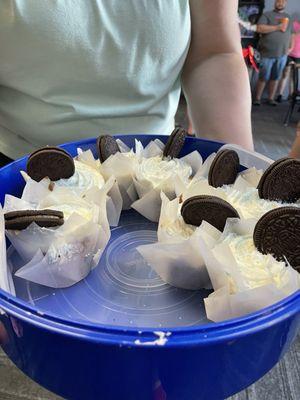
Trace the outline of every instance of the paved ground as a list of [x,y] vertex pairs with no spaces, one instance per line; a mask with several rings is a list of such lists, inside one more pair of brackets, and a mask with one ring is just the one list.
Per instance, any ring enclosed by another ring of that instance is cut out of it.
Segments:
[[[300,400],[300,338],[299,336],[289,352],[279,364],[259,381],[246,390],[231,398],[230,400]],[[275,108],[265,105],[258,108],[253,111],[253,127],[256,150],[274,159],[279,158],[287,154],[294,137],[295,131],[296,118],[300,119],[300,114],[295,113],[293,122],[289,128],[283,127],[282,123],[286,109],[286,105],[280,105],[280,107]],[[0,400],[59,400],[60,398],[51,394],[37,385],[25,376],[15,367],[10,362],[0,349]],[[179,122],[184,124],[184,108],[182,105],[179,110],[178,117]]]

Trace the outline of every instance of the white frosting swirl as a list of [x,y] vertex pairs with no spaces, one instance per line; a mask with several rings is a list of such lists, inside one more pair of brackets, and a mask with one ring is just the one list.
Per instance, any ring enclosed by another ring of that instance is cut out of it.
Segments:
[[159,156],[143,159],[137,168],[136,175],[138,180],[150,182],[153,186],[153,188],[158,188],[166,192],[174,190],[174,185],[173,180],[176,176],[180,177],[183,182],[187,184],[192,173],[192,169],[189,165],[178,159],[164,160]]
[[170,221],[170,223],[167,223],[161,226],[161,227],[166,233],[169,237],[179,236],[183,239],[187,239],[195,232],[196,228],[196,226],[191,226],[193,225],[186,224],[181,216],[180,216],[174,221]]
[[[242,277],[244,285],[248,290],[266,285],[273,284],[279,289],[283,290],[290,277],[290,270],[286,266],[284,262],[279,262],[271,254],[265,255],[258,251],[255,246],[251,235],[240,236],[233,233],[231,233],[224,238],[224,243],[227,243],[235,259],[239,271]],[[230,280],[230,290],[232,294],[236,293],[238,289],[233,277],[231,275]]]
[[[283,203],[261,199],[258,194],[258,190],[255,188],[250,188],[243,192],[236,190],[229,186],[227,186],[222,188],[226,195],[226,199],[238,212],[241,218],[248,219],[253,218],[258,219],[264,215],[268,211],[287,205]],[[299,204],[294,203],[293,205],[299,206]]]
[[94,168],[86,164],[76,160],[74,160],[75,166],[75,173],[70,178],[66,179],[61,179],[55,182],[55,186],[56,185],[60,187],[65,187],[69,189],[77,194],[87,190],[95,186],[100,189],[104,184],[104,179],[101,174]]

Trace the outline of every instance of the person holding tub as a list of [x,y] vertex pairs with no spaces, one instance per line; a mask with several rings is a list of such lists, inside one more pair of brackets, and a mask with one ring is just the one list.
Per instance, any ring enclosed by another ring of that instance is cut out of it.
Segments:
[[251,100],[247,71],[243,60],[237,18],[238,0],[132,0],[120,1],[78,0],[74,3],[65,1],[50,2],[31,0],[0,1],[0,146],[2,162],[7,161],[6,157],[15,158],[48,144],[52,145],[97,136],[101,134],[129,133],[170,134],[174,127],[174,119],[182,86],[187,99],[192,120],[197,136],[209,135],[210,138],[239,144],[248,149],[253,149],[250,112]]

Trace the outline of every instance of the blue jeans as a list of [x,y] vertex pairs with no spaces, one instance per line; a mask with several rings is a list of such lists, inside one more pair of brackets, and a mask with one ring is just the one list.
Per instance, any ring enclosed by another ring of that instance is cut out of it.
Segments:
[[276,81],[280,79],[282,75],[284,69],[286,65],[287,60],[287,56],[286,55],[281,57],[275,58],[262,58],[260,63],[259,78],[260,80],[269,81],[270,79]]

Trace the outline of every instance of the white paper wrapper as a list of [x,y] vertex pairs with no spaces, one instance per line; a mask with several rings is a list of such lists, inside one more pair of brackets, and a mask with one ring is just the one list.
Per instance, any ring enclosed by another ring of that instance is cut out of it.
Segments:
[[93,168],[98,172],[100,172],[100,161],[95,159],[91,150],[84,151],[80,148],[78,148],[77,151],[78,154],[76,158],[79,161]]
[[[100,190],[94,187],[86,192],[84,197],[84,201],[92,205],[97,205],[99,209],[98,214],[94,212],[98,217],[95,222],[99,223],[100,225],[103,224],[103,210],[107,209],[105,217],[107,219],[109,226],[118,226],[119,221],[122,209],[122,198],[119,189],[119,187],[114,177],[111,177]],[[104,199],[106,199],[106,205],[105,207]],[[99,211],[100,213],[100,220],[99,218]]]
[[[7,258],[6,245],[5,232],[5,228],[4,213],[2,208],[0,204],[0,288],[14,295],[15,295],[14,285],[13,287],[11,273],[8,267]],[[1,314],[1,310],[0,308],[0,312]]]
[[137,200],[132,204],[132,208],[134,209],[147,219],[153,222],[157,222],[159,219],[161,206],[161,202],[160,191],[158,190],[151,190],[147,193],[145,193],[145,195],[138,200]]
[[199,168],[197,172],[194,176],[192,182],[194,182],[200,179],[206,178],[207,179],[210,167],[216,155],[216,153],[213,153],[209,155],[203,163],[201,167]]
[[[55,288],[67,287],[72,285],[85,278],[92,268],[96,266],[110,238],[110,232],[106,209],[107,199],[107,192],[113,187],[114,181],[113,178],[107,185],[101,189],[92,188],[86,195],[91,197],[97,194],[97,205],[93,204],[94,210],[97,216],[96,221],[86,219],[78,214],[74,213],[70,216],[62,226],[56,229],[41,228],[35,224],[31,224],[27,229],[19,232],[8,231],[7,233],[14,247],[22,257],[26,263],[22,268],[17,271],[17,276],[39,284]],[[60,188],[51,200],[60,202],[60,196],[66,196],[65,191]],[[49,202],[49,195],[45,199]]]
[[122,153],[118,152],[108,158],[105,162],[101,164],[101,172],[107,181],[111,177],[115,177],[118,184],[120,193],[122,197],[123,209],[129,209],[132,203],[137,197],[137,195],[133,189],[133,179],[136,163],[139,161],[134,157],[130,157],[126,156]]
[[36,253],[29,263],[28,263],[16,272],[16,276],[46,286],[56,288],[62,288],[70,286],[78,282],[86,277],[90,271],[97,263],[109,239],[109,235],[103,230],[101,226],[92,222],[88,222],[83,218],[74,213],[63,226],[56,230],[54,239],[45,255],[40,249]]
[[185,289],[196,290],[202,288],[211,288],[210,281],[199,246],[199,228],[194,231],[190,237],[183,237],[178,231],[178,234],[168,234],[167,226],[172,225],[178,218],[179,200],[177,199],[170,201],[163,193],[161,194],[162,200],[161,214],[160,216],[158,234],[158,242],[153,244],[140,246],[137,249],[147,262],[165,282],[173,286]]
[[[252,235],[255,224],[255,220],[237,220],[229,220],[222,235],[212,234],[211,226],[207,223],[203,223],[200,228],[200,246],[205,263],[215,292],[210,295],[204,300],[206,309],[207,317],[211,320],[216,322],[231,318],[235,318],[258,310],[271,305],[300,289],[300,283],[299,274],[290,266],[284,267],[284,278],[283,283],[279,286],[272,282],[251,288],[245,279],[229,246],[224,240],[229,233],[235,233],[238,235]],[[273,257],[268,255],[270,262],[273,262]]]
[[29,262],[39,249],[45,254],[53,241],[55,236],[55,230],[40,227],[34,223],[26,229],[22,231],[6,231],[6,234],[11,243],[22,259],[25,263]]
[[158,139],[153,140],[155,141],[150,141],[144,148],[141,142],[137,140],[135,140],[135,153],[140,160],[143,158],[148,158],[155,157],[157,156],[162,157],[164,148],[166,146]]

